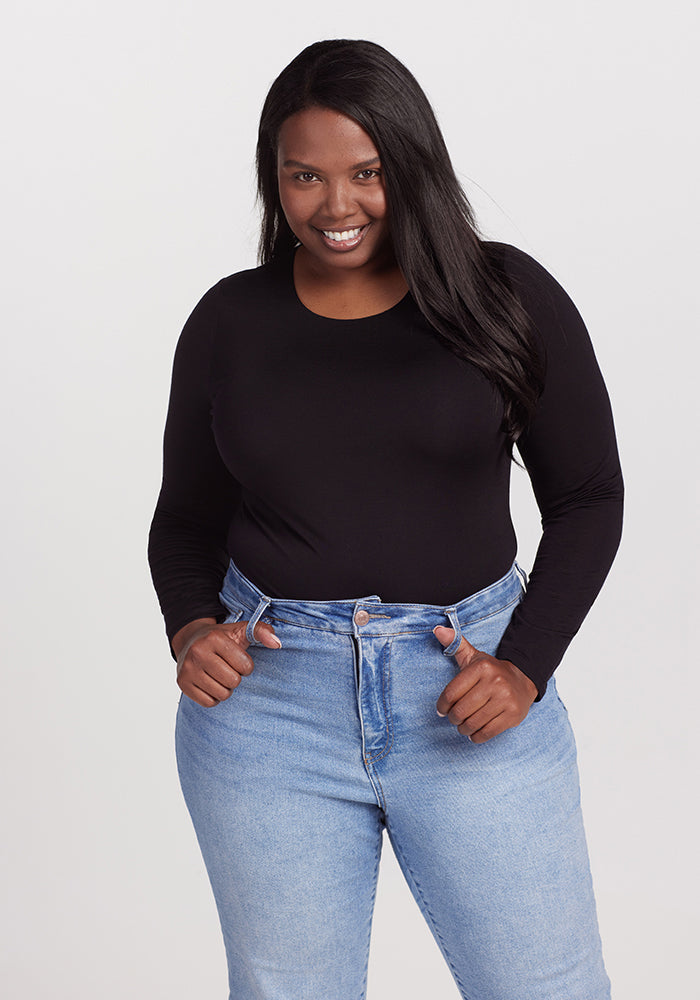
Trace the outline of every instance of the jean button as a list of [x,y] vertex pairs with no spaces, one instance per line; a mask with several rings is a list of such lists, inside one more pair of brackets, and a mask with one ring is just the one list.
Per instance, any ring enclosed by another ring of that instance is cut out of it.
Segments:
[[365,625],[369,621],[370,617],[369,613],[363,609],[359,609],[355,614],[354,619],[355,623],[359,626]]

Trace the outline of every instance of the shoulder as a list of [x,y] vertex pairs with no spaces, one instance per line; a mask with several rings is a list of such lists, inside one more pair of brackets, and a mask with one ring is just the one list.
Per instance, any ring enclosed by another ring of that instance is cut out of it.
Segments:
[[534,304],[538,302],[541,306],[554,305],[557,297],[567,294],[554,276],[535,258],[523,250],[510,244],[493,241],[483,243],[488,259],[500,269],[514,291],[520,296],[529,300]]
[[180,340],[185,343],[211,344],[216,337],[217,330],[222,327],[241,326],[241,320],[260,316],[261,312],[272,308],[283,299],[285,269],[281,261],[267,264],[233,273],[220,279],[203,294],[192,310],[185,324]]
[[242,306],[248,301],[260,301],[261,296],[271,295],[282,282],[284,269],[281,262],[276,261],[256,267],[242,270],[221,278],[206,291],[195,308],[203,304],[209,308],[224,307],[232,302]]
[[528,253],[510,244],[488,241],[483,244],[488,257],[499,270],[526,312],[536,333],[550,346],[557,343],[565,344],[573,338],[587,342],[588,336],[581,314],[568,293],[550,271]]

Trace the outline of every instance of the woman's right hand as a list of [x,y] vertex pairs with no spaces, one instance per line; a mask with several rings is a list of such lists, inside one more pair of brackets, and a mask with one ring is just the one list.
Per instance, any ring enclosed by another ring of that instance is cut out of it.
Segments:
[[[190,622],[176,633],[172,641],[172,646],[177,658],[177,683],[185,695],[203,707],[211,707],[228,698],[241,681],[242,677],[250,674],[254,666],[252,658],[246,651],[250,644],[246,637],[247,620],[224,624],[217,624],[214,618],[205,618]],[[256,640],[268,648],[281,648],[281,643],[268,623],[257,622],[254,632]]]

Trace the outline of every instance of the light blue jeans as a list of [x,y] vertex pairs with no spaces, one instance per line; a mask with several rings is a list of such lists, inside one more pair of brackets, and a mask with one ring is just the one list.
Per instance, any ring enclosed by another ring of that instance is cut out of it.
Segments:
[[[524,588],[517,565],[494,584],[452,606],[383,603],[377,595],[328,602],[269,599],[231,563],[221,594],[231,622],[245,619],[255,668],[225,702],[206,709],[182,695],[175,729],[180,780],[215,895],[227,952],[231,1000],[360,1000],[365,997],[370,931],[384,827],[412,892],[450,968],[461,996],[470,1000],[604,1000],[611,995],[603,963],[581,812],[574,737],[553,680],[521,725],[477,746],[436,713],[436,699],[457,669],[453,655],[463,632],[476,648],[493,653]],[[258,619],[272,624],[283,648],[271,649],[255,643],[251,632]],[[439,623],[457,629],[456,640],[444,649],[431,631]]]

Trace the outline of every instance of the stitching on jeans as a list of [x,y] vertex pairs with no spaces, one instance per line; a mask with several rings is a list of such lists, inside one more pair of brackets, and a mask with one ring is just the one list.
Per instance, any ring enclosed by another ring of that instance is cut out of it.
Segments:
[[[276,621],[302,628],[336,634],[354,634],[351,630],[345,631],[300,623],[272,615],[268,615],[265,619],[272,623]],[[519,594],[515,599],[479,618],[474,618],[460,623],[462,629],[496,616],[521,600],[522,594]],[[433,629],[429,627],[424,629],[412,629],[382,633],[366,633],[374,637],[387,636],[429,634]]]
[[392,638],[389,638],[382,651],[382,658],[386,660],[386,668],[382,670],[382,701],[386,723],[385,728],[389,738],[389,742],[377,756],[371,756],[367,757],[367,763],[373,764],[381,759],[389,753],[393,745],[393,722],[387,700],[387,696],[390,684],[391,668],[391,656]]
[[370,776],[373,785],[374,787],[374,779],[379,787],[379,795],[381,799],[380,807],[386,812],[386,799],[380,777],[371,762],[368,762],[372,772]]
[[358,709],[360,726],[362,735],[361,757],[374,794],[380,808],[385,809],[385,796],[378,776],[365,754],[365,744],[364,721],[362,710],[362,704],[360,678],[358,672],[358,666],[361,656],[358,638],[352,633],[350,637],[352,645]]
[[518,596],[507,604],[479,618],[474,619],[470,619],[463,623],[460,623],[462,627],[466,627],[488,619],[497,615],[508,608],[517,603],[522,599],[520,593]]
[[461,980],[443,939],[437,927],[436,921],[424,895],[422,889],[414,872],[408,862],[396,834],[392,829],[392,838],[394,846],[397,852],[410,875],[417,892],[423,904],[425,918],[429,924],[440,944],[444,955],[454,978],[462,994],[463,1000],[470,1000],[465,988]]

